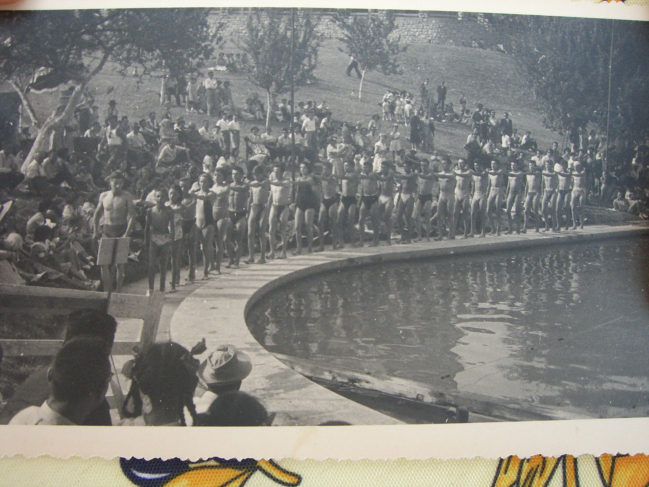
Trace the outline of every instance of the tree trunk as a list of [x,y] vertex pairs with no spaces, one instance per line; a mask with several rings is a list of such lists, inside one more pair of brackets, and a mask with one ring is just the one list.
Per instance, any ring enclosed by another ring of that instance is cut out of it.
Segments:
[[272,104],[272,96],[269,89],[268,91],[267,89],[267,109],[266,124],[266,128],[270,127],[271,122]]
[[71,96],[66,106],[61,114],[57,115],[57,111],[53,112],[40,129],[31,149],[26,159],[30,161],[40,152],[46,152],[46,146],[53,131],[65,125],[72,117],[75,109],[84,91],[87,81],[86,81],[76,87]]
[[364,78],[366,71],[366,69],[363,69],[361,78],[359,86],[359,100],[363,99],[362,98],[362,90]]
[[13,80],[8,80],[10,85],[18,94],[21,100],[22,104],[24,108],[27,112],[29,116],[33,126],[37,129],[41,126],[40,122],[37,117],[29,99],[20,87]]

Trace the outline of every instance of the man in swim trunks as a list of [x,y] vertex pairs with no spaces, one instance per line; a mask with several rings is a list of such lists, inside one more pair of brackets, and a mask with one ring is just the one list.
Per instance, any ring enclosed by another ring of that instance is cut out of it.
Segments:
[[404,163],[404,168],[405,174],[395,174],[395,178],[401,182],[401,188],[396,206],[396,216],[397,226],[401,236],[399,243],[406,244],[411,243],[411,236],[414,226],[412,217],[414,208],[414,201],[418,176],[413,170],[413,164],[410,159],[406,159]]
[[231,226],[229,211],[230,186],[227,182],[227,168],[215,170],[215,183],[211,190],[215,195],[213,206],[213,217],[215,228],[216,256],[214,268],[219,275],[221,272],[221,265],[224,253],[227,251],[228,256],[234,256],[234,250],[229,240],[226,239]]
[[[557,196],[558,180],[557,176],[554,172],[554,163],[551,159],[547,159],[545,163],[545,168],[542,173],[543,185],[543,191],[542,212],[545,222],[544,232],[548,232],[550,219],[552,218],[552,226],[553,231],[561,231],[557,229],[558,222],[558,218],[556,214],[556,205],[555,200]],[[552,217],[550,216],[550,212],[552,212]]]
[[477,232],[477,222],[479,216],[480,218],[481,232],[479,237],[484,238],[485,236],[486,224],[486,216],[487,198],[489,181],[488,176],[483,165],[477,162],[476,162],[472,177],[473,181],[473,197],[471,203],[471,231],[470,236],[474,236]]
[[455,170],[456,179],[454,211],[453,222],[458,223],[461,214],[463,218],[464,234],[464,239],[468,238],[470,228],[471,194],[471,190],[473,171],[467,167],[467,161],[461,157],[458,161],[458,166]]
[[581,162],[577,161],[573,166],[572,177],[573,183],[571,203],[571,208],[573,224],[572,228],[573,230],[577,228],[577,219],[579,219],[581,230],[584,226],[585,214],[585,205],[587,197],[588,177]]
[[561,227],[562,212],[566,217],[566,230],[570,229],[568,211],[570,200],[571,185],[572,179],[565,159],[561,158],[555,165],[554,170],[558,178],[558,191],[557,198],[555,201],[555,214],[557,218],[557,230],[560,231]]
[[165,203],[167,199],[165,190],[156,190],[154,194],[155,206],[147,210],[145,233],[146,245],[149,251],[148,278],[149,287],[147,292],[147,296],[152,296],[154,289],[156,267],[160,267],[160,291],[165,292],[165,285],[167,268],[175,227],[173,211]]
[[448,226],[448,239],[452,241],[455,237],[454,203],[455,204],[456,173],[452,169],[452,162],[449,156],[445,156],[442,160],[443,162],[442,171],[435,174],[439,181],[440,193],[438,204],[437,218],[438,222],[438,235],[437,240],[442,240],[445,233],[445,227]]
[[[502,189],[505,187],[505,175],[503,171],[499,166],[499,163],[497,159],[491,159],[491,168],[486,171],[489,180],[487,208],[486,212],[488,221],[491,228],[491,234],[494,235],[500,236],[500,197]],[[492,214],[495,217],[495,224],[492,218]]]
[[195,280],[196,262],[196,250],[197,236],[196,215],[196,199],[194,195],[189,193],[192,186],[192,180],[188,177],[183,177],[180,181],[180,186],[183,193],[183,198],[181,202],[183,209],[181,215],[181,222],[183,239],[182,248],[188,251],[189,257],[189,272],[187,282],[192,282]]
[[249,183],[250,190],[248,226],[248,236],[249,258],[244,262],[251,264],[255,262],[255,240],[258,234],[260,245],[260,251],[261,255],[258,263],[262,264],[266,263],[266,236],[265,234],[268,223],[268,201],[270,197],[270,184],[266,179],[265,166],[256,166],[253,171],[255,181]]
[[[119,171],[114,171],[109,178],[110,190],[102,193],[99,198],[98,204],[93,218],[94,228],[93,238],[97,239],[99,235],[99,224],[102,214],[104,218],[103,238],[122,238],[130,235],[136,214],[132,194],[123,190],[124,182],[124,175]],[[115,269],[111,266],[101,266],[101,278],[105,292],[112,289],[116,271],[116,283],[115,292],[121,292],[125,273],[125,264],[117,264]]]
[[422,241],[424,234],[428,243],[430,240],[430,226],[431,212],[433,200],[433,190],[435,182],[437,179],[434,174],[430,171],[430,161],[424,158],[421,163],[420,171],[418,172],[419,184],[419,191],[414,211],[414,219],[418,236],[417,240]]
[[230,185],[229,204],[229,214],[231,225],[226,238],[235,249],[234,254],[229,256],[230,258],[227,268],[238,268],[243,247],[243,239],[246,232],[247,222],[247,205],[249,197],[249,185],[243,180],[244,172],[242,166],[236,166],[232,171],[232,175],[233,181]]
[[324,252],[324,236],[325,222],[328,222],[333,244],[332,250],[336,250],[337,246],[338,234],[337,216],[339,200],[338,187],[338,179],[333,174],[333,164],[330,162],[323,162],[323,172],[320,178],[322,189],[322,196],[318,219],[318,230],[320,237],[320,243],[319,250]]
[[512,207],[514,210],[514,223],[516,227],[516,233],[520,234],[520,223],[519,218],[521,210],[521,201],[525,187],[526,173],[520,170],[517,160],[513,160],[511,163],[511,168],[509,173],[507,176],[507,191],[506,210],[508,225],[507,235],[512,233]]
[[346,161],[344,165],[345,174],[340,177],[341,181],[341,201],[339,205],[337,219],[339,226],[339,230],[338,235],[340,239],[340,247],[343,248],[345,243],[344,234],[347,226],[350,236],[350,240],[353,246],[356,246],[355,238],[354,225],[356,217],[357,201],[356,197],[360,181],[358,174],[354,170],[354,164],[350,161]]
[[392,215],[394,207],[394,195],[396,186],[396,182],[389,161],[385,160],[381,162],[381,170],[379,174],[379,182],[380,194],[378,204],[377,220],[385,224],[387,245],[391,245],[392,221]]
[[213,206],[216,199],[216,194],[210,190],[213,184],[211,176],[204,172],[199,178],[198,190],[193,192],[196,198],[196,225],[198,229],[197,236],[197,247],[200,243],[202,250],[204,271],[202,279],[207,280],[213,263],[214,257],[213,246],[215,230],[213,211]]
[[277,162],[273,167],[273,176],[270,180],[270,186],[271,195],[269,201],[271,205],[269,220],[270,242],[270,253],[268,258],[275,259],[276,237],[278,230],[280,234],[282,242],[282,252],[278,258],[285,259],[287,256],[287,224],[290,210],[289,206],[291,199],[292,184],[290,180],[284,180],[284,164]]
[[539,212],[541,191],[542,189],[542,171],[540,165],[535,164],[535,161],[531,160],[529,164],[529,170],[526,174],[526,194],[524,206],[524,216],[523,233],[525,233],[528,225],[529,216],[532,215],[534,219],[536,231],[538,234],[539,230],[540,215]]
[[363,171],[360,176],[361,202],[359,220],[359,231],[360,239],[359,246],[363,248],[364,244],[365,224],[368,216],[370,217],[373,231],[373,241],[370,245],[371,247],[378,246],[380,233],[380,223],[378,219],[379,177],[378,173],[373,172],[372,161],[368,159],[363,162]]

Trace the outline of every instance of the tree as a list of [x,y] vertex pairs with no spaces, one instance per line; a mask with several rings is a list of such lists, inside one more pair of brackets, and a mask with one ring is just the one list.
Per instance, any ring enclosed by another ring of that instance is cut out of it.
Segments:
[[[649,89],[645,81],[649,78],[649,36],[646,26],[639,22],[531,16],[497,18],[496,21],[508,24],[506,31],[511,32],[508,49],[521,65],[537,98],[543,106],[546,126],[554,130],[567,131],[593,124],[602,132],[610,131],[610,140],[636,141],[649,135]],[[609,79],[611,100],[609,110]]]
[[260,9],[251,13],[247,19],[246,34],[241,46],[251,59],[251,70],[248,74],[248,80],[266,91],[267,97],[267,109],[266,126],[270,124],[272,106],[277,95],[290,91],[292,83],[294,87],[304,86],[311,77],[318,63],[318,51],[320,44],[320,37],[316,30],[318,19],[313,17],[307,10],[302,10],[294,17],[294,26],[290,15],[286,15],[273,9]]
[[332,20],[341,31],[342,35],[339,40],[344,43],[347,54],[354,57],[360,65],[362,74],[359,86],[359,99],[361,99],[363,82],[366,72],[379,70],[386,75],[397,74],[399,66],[397,62],[398,55],[406,50],[407,46],[399,47],[399,38],[392,35],[396,27],[393,12],[387,11],[381,15],[369,13],[365,15],[352,14],[344,10],[339,10],[334,13]]
[[[190,72],[202,66],[212,53],[212,41],[217,33],[207,22],[208,9],[125,9],[116,10],[47,11],[31,12],[3,12],[0,16],[0,82],[7,81],[20,96],[24,106],[38,134],[29,155],[28,160],[44,148],[52,133],[69,122],[89,83],[109,62],[114,63],[122,73],[129,67],[142,66],[141,77],[164,68],[181,72]],[[29,92],[36,88],[54,88],[70,83],[69,97],[62,98],[61,104],[44,122],[39,119],[31,103]]]

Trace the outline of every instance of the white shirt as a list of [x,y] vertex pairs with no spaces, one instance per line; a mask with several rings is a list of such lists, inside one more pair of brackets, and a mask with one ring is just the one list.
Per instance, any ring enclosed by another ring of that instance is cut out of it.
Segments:
[[305,119],[301,128],[307,132],[315,132],[317,128],[315,119]]
[[75,425],[75,424],[50,408],[46,400],[40,407],[32,406],[25,409],[14,416],[9,423],[9,425]]
[[146,147],[146,142],[142,134],[138,132],[137,134],[130,132],[127,136],[128,143],[130,148],[138,149],[142,149]]
[[216,89],[217,83],[216,79],[212,78],[206,78],[203,83],[206,89]]

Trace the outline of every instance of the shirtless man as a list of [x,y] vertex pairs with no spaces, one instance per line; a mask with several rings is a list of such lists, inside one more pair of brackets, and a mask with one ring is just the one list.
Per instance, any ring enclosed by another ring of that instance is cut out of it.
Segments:
[[249,203],[248,232],[248,236],[249,258],[244,262],[251,264],[255,262],[255,240],[258,235],[260,246],[260,251],[261,255],[258,263],[262,264],[266,263],[266,238],[265,233],[268,222],[268,212],[269,214],[268,202],[270,195],[270,184],[266,179],[265,169],[264,166],[256,166],[253,171],[255,181],[249,183],[250,191]]
[[[556,205],[555,200],[557,196],[558,179],[553,168],[554,162],[550,159],[545,161],[545,169],[542,173],[543,183],[543,189],[542,212],[545,222],[544,232],[549,231],[549,226],[550,218],[552,218],[553,231],[557,231],[558,219],[556,212]],[[552,216],[549,213],[552,212]]]
[[508,225],[507,235],[512,233],[512,207],[514,210],[514,221],[516,228],[516,233],[520,234],[520,223],[519,219],[521,207],[521,200],[524,193],[526,177],[526,173],[520,170],[517,161],[511,161],[511,169],[507,177],[507,191],[506,210]]
[[[114,171],[109,178],[110,190],[102,193],[99,198],[98,204],[93,218],[94,228],[93,239],[99,238],[99,221],[104,215],[103,238],[122,238],[130,235],[136,214],[132,195],[123,190],[124,182],[124,175],[118,171]],[[115,269],[111,266],[101,266],[101,278],[105,292],[110,292],[115,278]],[[116,284],[115,291],[119,293],[122,287],[125,273],[125,264],[116,264]]]
[[[396,207],[396,213],[397,226],[401,236],[399,243],[406,244],[411,243],[411,237],[414,227],[412,216],[414,208],[414,202],[418,176],[413,170],[413,166],[411,160],[406,160],[404,165],[405,174],[395,174],[395,178],[401,181],[401,188]],[[404,218],[405,220],[405,228],[404,225]]]
[[561,227],[561,217],[562,213],[565,213],[566,219],[566,231],[570,228],[568,215],[569,197],[571,190],[571,175],[567,167],[567,163],[562,158],[561,163],[555,164],[554,170],[558,178],[558,194],[555,203],[555,214],[557,218],[557,231],[560,231]]
[[154,289],[156,267],[160,268],[160,291],[164,293],[165,287],[166,275],[172,241],[175,234],[175,225],[173,212],[170,207],[164,205],[167,199],[166,192],[158,189],[154,192],[155,206],[147,210],[145,233],[145,241],[149,252],[148,273],[148,279],[149,287],[147,292],[147,296],[152,296]]
[[215,233],[216,249],[215,270],[219,275],[221,272],[221,265],[224,253],[227,251],[228,256],[234,255],[234,250],[230,242],[226,237],[230,230],[231,222],[229,216],[229,208],[230,186],[226,183],[227,177],[224,169],[217,169],[215,172],[215,184],[212,188],[212,192],[216,195],[213,205],[213,217],[216,230]]
[[249,185],[243,180],[244,172],[243,168],[239,166],[235,166],[232,171],[232,175],[233,181],[230,185],[229,204],[229,215],[231,224],[226,238],[234,248],[235,245],[234,255],[230,254],[227,268],[239,268],[239,264],[243,246],[243,239],[246,232],[247,222],[247,207],[249,196]]
[[469,234],[470,226],[471,196],[471,190],[473,171],[467,167],[467,161],[461,157],[458,161],[458,168],[455,169],[456,180],[454,212],[453,219],[454,225],[456,225],[461,215],[463,216],[464,235],[463,238],[467,239]]
[[418,173],[419,183],[419,191],[414,211],[414,219],[418,236],[418,241],[423,240],[424,234],[428,243],[430,240],[430,227],[431,211],[433,199],[433,189],[436,178],[434,174],[430,171],[430,161],[424,158],[421,163],[421,168]]
[[378,211],[377,218],[379,222],[384,222],[386,229],[387,245],[391,245],[392,219],[392,215],[394,207],[394,197],[396,182],[389,161],[385,160],[381,162],[381,170],[379,174],[379,182],[380,194],[378,204]]
[[211,176],[205,172],[199,178],[198,190],[194,192],[196,199],[196,225],[198,229],[198,240],[197,245],[200,244],[202,249],[204,270],[202,280],[209,280],[209,273],[213,263],[214,256],[213,247],[215,228],[213,213],[213,205],[216,199],[216,195],[211,190],[213,183]]
[[357,203],[356,196],[360,182],[359,176],[354,170],[354,164],[350,161],[346,161],[344,165],[345,174],[340,177],[341,181],[341,201],[339,205],[337,219],[339,230],[338,235],[340,239],[340,247],[344,248],[345,243],[344,234],[346,225],[350,233],[350,239],[352,246],[356,246],[355,237],[354,224],[356,217]]
[[477,232],[477,224],[478,216],[480,219],[481,231],[480,235],[481,239],[485,237],[486,225],[486,215],[487,199],[489,179],[484,167],[482,164],[476,163],[472,176],[473,182],[473,195],[471,203],[471,229],[470,236],[473,237]]
[[439,181],[440,191],[437,216],[438,224],[438,235],[437,240],[442,240],[445,233],[445,227],[448,226],[448,239],[452,241],[455,237],[454,207],[455,201],[456,173],[452,171],[452,161],[447,155],[443,160],[442,172],[435,173]]
[[196,214],[196,200],[195,195],[190,193],[192,182],[189,177],[184,177],[179,181],[183,196],[181,203],[182,209],[180,222],[182,230],[182,243],[181,248],[183,253],[187,250],[189,257],[189,273],[186,280],[189,284],[195,281],[196,261],[196,247],[197,237]]
[[275,259],[276,237],[277,231],[279,230],[282,242],[282,252],[278,258],[283,259],[287,258],[287,225],[289,214],[289,205],[291,202],[291,193],[292,185],[291,181],[284,179],[284,168],[283,164],[278,162],[273,167],[273,177],[270,181],[271,189],[270,187],[271,195],[269,201],[271,205],[269,220],[270,242],[271,249],[268,258]]
[[337,216],[339,200],[338,187],[338,179],[333,174],[333,164],[330,162],[323,162],[323,172],[320,178],[322,189],[322,197],[318,219],[318,232],[320,236],[320,242],[319,251],[324,251],[324,232],[325,222],[328,222],[331,233],[333,245],[332,250],[337,250],[338,233]]
[[368,216],[370,217],[373,230],[373,241],[370,245],[371,247],[378,246],[380,233],[380,223],[378,219],[379,179],[378,173],[373,172],[372,161],[368,159],[363,162],[363,171],[360,176],[361,188],[361,202],[359,220],[359,227],[360,241],[359,246],[364,247],[365,224]]
[[[500,199],[501,191],[505,185],[504,180],[505,176],[503,170],[498,168],[498,162],[496,159],[492,159],[490,169],[486,171],[489,181],[489,187],[486,213],[491,229],[491,234],[500,236]],[[495,224],[492,218],[492,213],[495,217]]]
[[526,194],[524,206],[524,222],[522,230],[525,234],[528,224],[529,215],[533,215],[536,232],[539,233],[539,225],[540,217],[539,213],[541,189],[542,189],[542,171],[540,166],[534,163],[534,161],[530,161],[530,167],[529,172],[526,173]]
[[577,219],[579,219],[581,230],[584,226],[585,212],[585,205],[587,196],[588,176],[581,163],[577,161],[574,165],[572,175],[573,184],[571,202],[571,208],[573,224],[572,228],[573,230],[577,228]]

